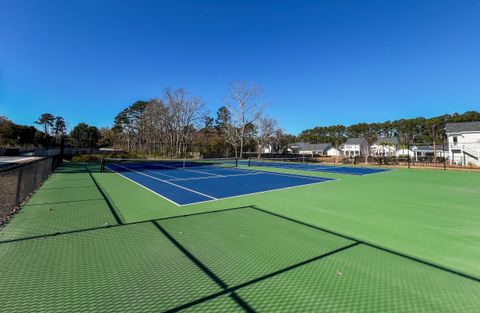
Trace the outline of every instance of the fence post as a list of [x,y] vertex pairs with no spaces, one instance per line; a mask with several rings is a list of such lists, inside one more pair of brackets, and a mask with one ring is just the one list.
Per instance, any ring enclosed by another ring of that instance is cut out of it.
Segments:
[[408,167],[410,170],[410,155],[409,153],[410,149],[410,145],[408,142],[407,147],[407,157]]
[[15,204],[16,205],[21,202],[20,195],[21,185],[22,177],[23,167],[20,167],[19,169],[18,167],[17,185],[16,191]]

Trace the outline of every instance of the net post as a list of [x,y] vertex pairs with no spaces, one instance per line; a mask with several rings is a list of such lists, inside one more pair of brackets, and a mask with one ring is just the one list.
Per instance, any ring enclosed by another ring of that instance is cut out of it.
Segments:
[[[249,157],[248,160],[248,165],[250,168],[251,164],[251,157]],[[237,158],[237,160],[238,160],[238,159]]]
[[442,147],[443,153],[442,151],[443,157],[443,163],[444,171],[446,171],[446,160],[445,145],[445,135],[443,139]]
[[235,158],[235,167],[238,167],[239,161],[238,163],[238,158]]

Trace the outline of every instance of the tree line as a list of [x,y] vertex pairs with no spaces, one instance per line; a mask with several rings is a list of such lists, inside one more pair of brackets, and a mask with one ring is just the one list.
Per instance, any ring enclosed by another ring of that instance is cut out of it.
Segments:
[[468,111],[462,114],[457,113],[451,114],[447,114],[430,118],[425,118],[421,117],[376,123],[361,123],[348,126],[341,125],[323,126],[316,127],[302,131],[298,136],[297,140],[313,143],[330,143],[337,148],[349,138],[354,137],[365,138],[368,144],[372,145],[378,138],[383,137],[388,138],[393,137],[397,137],[401,145],[406,145],[414,143],[442,143],[444,140],[446,123],[480,121],[480,112],[474,111]]
[[14,123],[4,116],[0,116],[0,145],[4,146],[45,147],[58,147],[62,145],[81,147],[96,147],[102,144],[102,129],[99,130],[96,126],[91,126],[85,123],[78,123],[68,134],[66,122],[63,117],[54,115],[50,113],[43,113],[34,123],[40,126],[41,131],[33,126],[18,125]]

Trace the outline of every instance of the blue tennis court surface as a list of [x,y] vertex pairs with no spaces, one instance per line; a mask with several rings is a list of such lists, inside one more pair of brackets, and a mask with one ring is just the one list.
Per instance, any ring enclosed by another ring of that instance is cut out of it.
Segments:
[[309,163],[307,164],[285,161],[268,160],[268,159],[259,160],[251,159],[249,163],[250,166],[262,166],[269,167],[290,169],[295,170],[302,170],[320,172],[324,172],[341,174],[358,175],[366,175],[384,172],[390,170],[388,169],[378,168],[360,167],[338,166],[313,164]]
[[177,205],[185,205],[269,191],[326,182],[332,180],[331,178],[315,177],[250,170],[233,167],[224,167],[198,164],[194,166],[182,167],[177,164],[138,163],[118,164],[106,164],[106,168],[147,189],[165,199]]

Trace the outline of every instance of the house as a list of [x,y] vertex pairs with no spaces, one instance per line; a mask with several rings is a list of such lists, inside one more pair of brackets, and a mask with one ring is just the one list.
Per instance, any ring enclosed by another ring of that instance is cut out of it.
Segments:
[[260,147],[260,150],[262,154],[269,154],[273,152],[273,148],[272,145],[268,144],[267,144],[262,147]]
[[296,142],[298,143],[293,143],[289,146],[287,150],[291,153],[297,154],[317,156],[337,156],[341,154],[340,150],[335,148],[329,143],[324,143],[314,144],[302,142]]
[[413,151],[413,147],[409,147],[411,148],[409,149],[405,146],[403,146],[399,148],[395,151],[395,156],[398,157],[408,157],[412,158],[415,156],[415,152]]
[[377,157],[388,157],[395,156],[397,149],[399,146],[399,141],[397,137],[393,137],[387,138],[383,137],[377,139],[374,144],[370,147],[371,155]]
[[340,149],[335,148],[335,147],[332,146],[326,150],[326,155],[329,156],[339,156],[343,155],[343,151]]
[[348,157],[359,156],[363,156],[368,155],[368,144],[365,138],[350,138],[341,146],[341,150],[343,150],[343,154]]
[[297,142],[289,144],[287,148],[287,152],[293,154],[299,154],[300,149],[302,149],[305,143],[301,142]]
[[448,157],[449,154],[448,145],[443,143],[436,143],[438,144],[419,145],[411,146],[411,148],[414,153],[414,157],[416,161],[423,158],[433,159],[435,157],[433,156],[440,157]]
[[446,132],[448,139],[449,154],[450,164],[470,165],[469,164],[480,166],[480,122],[461,122],[459,123],[446,123]]

